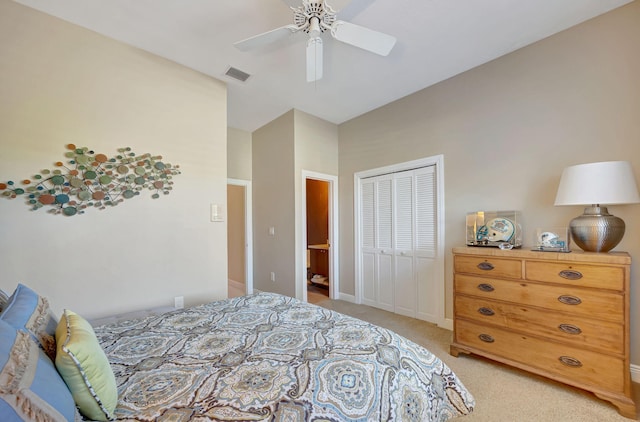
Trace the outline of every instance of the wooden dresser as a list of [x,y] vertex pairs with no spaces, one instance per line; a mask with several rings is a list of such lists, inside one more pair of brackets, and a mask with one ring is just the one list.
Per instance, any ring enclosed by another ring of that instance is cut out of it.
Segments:
[[629,285],[631,257],[625,252],[591,253],[576,251],[568,253],[556,253],[472,247],[453,248],[454,262],[454,339],[449,352],[454,356],[463,353],[473,353],[568,384],[593,392],[597,396],[614,404],[622,416],[636,419],[636,409],[631,388],[629,352]]

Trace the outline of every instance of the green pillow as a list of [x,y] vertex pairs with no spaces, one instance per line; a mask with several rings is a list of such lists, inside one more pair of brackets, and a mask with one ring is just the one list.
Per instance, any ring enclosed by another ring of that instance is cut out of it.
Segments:
[[91,325],[83,318],[71,311],[65,310],[56,329],[57,352],[55,362],[57,368],[72,394],[74,400],[80,411],[85,417],[99,421],[106,421],[113,418],[114,412],[117,402],[117,389],[115,377],[105,354],[98,341]]

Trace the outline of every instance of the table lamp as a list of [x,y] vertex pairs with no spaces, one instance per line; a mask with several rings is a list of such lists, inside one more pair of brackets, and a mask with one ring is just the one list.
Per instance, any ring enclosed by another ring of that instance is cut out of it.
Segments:
[[583,214],[573,219],[570,224],[570,232],[574,243],[586,252],[607,252],[614,248],[622,239],[625,231],[625,224],[623,220],[608,213],[606,205],[639,203],[640,199],[632,167],[628,161],[609,161],[576,165],[565,168],[562,174],[555,201],[555,205],[591,205],[586,207]]

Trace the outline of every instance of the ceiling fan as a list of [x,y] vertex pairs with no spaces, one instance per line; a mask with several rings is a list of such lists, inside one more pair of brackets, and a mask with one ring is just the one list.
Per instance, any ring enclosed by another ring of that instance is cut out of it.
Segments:
[[320,35],[325,32],[329,32],[333,38],[344,43],[355,46],[382,56],[387,56],[395,44],[395,37],[354,24],[336,19],[337,12],[323,0],[283,0],[294,11],[294,23],[249,38],[235,43],[235,47],[242,51],[249,51],[291,36],[296,33],[303,32],[307,33],[309,37],[306,49],[307,81],[312,82],[322,78],[323,70],[323,41]]

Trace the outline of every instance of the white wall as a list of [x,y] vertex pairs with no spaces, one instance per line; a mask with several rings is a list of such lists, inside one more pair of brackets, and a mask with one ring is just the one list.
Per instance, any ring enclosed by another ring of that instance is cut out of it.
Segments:
[[[354,294],[353,241],[353,174],[360,171],[443,153],[445,162],[446,305],[448,318],[452,316],[452,270],[451,247],[464,245],[465,213],[478,210],[522,210],[526,244],[532,245],[536,227],[566,226],[572,218],[582,213],[582,207],[554,207],[555,194],[563,167],[580,163],[613,160],[630,160],[640,181],[640,17],[640,1],[618,9],[340,125],[340,161],[341,291],[348,294]],[[616,250],[629,251],[633,259],[631,291],[632,362],[640,364],[640,275],[638,264],[640,260],[640,205],[609,206],[610,212],[624,219],[627,225],[626,236]]]
[[161,305],[173,305],[174,296],[184,296],[186,305],[226,297],[227,257],[226,224],[208,222],[210,203],[226,204],[226,86],[217,80],[76,26],[9,1],[0,4],[0,181],[23,180],[52,167],[56,161],[65,161],[65,144],[74,143],[114,157],[119,147],[130,147],[137,153],[159,154],[172,164],[180,166],[182,174],[174,177],[174,189],[170,195],[154,200],[146,193],[107,210],[90,209],[83,215],[68,217],[48,214],[45,210],[31,211],[22,199],[0,198],[0,211],[3,222],[0,226],[0,287],[11,292],[18,281],[26,284],[48,297],[56,313],[67,307],[88,317],[97,317],[119,312]]

